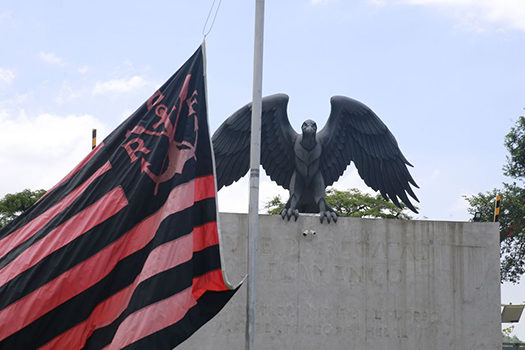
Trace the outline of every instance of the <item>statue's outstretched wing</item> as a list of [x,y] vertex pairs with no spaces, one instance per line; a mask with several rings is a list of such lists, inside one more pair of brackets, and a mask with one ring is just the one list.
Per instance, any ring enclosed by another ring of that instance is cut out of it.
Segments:
[[[286,111],[289,98],[286,94],[276,94],[262,98],[261,139],[261,163],[271,179],[288,190],[291,176],[294,170],[294,154],[293,147],[297,134],[290,125]],[[251,111],[251,102],[237,111],[224,122],[213,135],[212,139],[215,156],[218,189],[231,184],[246,174],[249,168],[250,147]]]
[[342,96],[333,96],[331,100],[331,114],[325,126],[318,134],[318,139],[322,145],[321,170],[326,186],[332,185],[343,173],[350,162],[354,162],[362,179],[373,189],[380,192],[386,200],[390,199],[393,203],[400,207],[398,198],[402,200],[411,210],[417,213],[417,209],[410,203],[407,193],[413,198],[418,201],[409,184],[418,187],[409,172],[406,165],[412,166],[403,155],[393,135],[376,114],[365,105],[355,100]]

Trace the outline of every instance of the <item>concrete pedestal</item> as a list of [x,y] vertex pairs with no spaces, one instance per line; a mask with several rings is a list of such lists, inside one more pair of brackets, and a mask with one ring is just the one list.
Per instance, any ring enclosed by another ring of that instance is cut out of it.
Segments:
[[[501,349],[500,314],[499,243],[497,224],[449,222],[385,220],[340,218],[337,224],[320,224],[317,216],[301,216],[297,222],[283,222],[279,216],[261,215],[257,285],[256,349],[265,350],[351,349],[360,350],[490,350]],[[177,349],[186,350],[208,349],[219,350],[244,349],[246,291],[244,285],[219,314]],[[237,282],[245,275],[246,267],[247,214],[221,214],[220,219],[225,266],[230,281]],[[305,229],[316,232],[303,236]]]

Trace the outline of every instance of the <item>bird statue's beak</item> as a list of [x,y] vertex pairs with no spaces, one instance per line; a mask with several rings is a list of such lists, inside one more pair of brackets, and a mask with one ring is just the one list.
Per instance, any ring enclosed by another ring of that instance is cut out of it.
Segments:
[[307,126],[305,129],[304,133],[307,134],[315,134],[316,131],[315,130],[312,126]]

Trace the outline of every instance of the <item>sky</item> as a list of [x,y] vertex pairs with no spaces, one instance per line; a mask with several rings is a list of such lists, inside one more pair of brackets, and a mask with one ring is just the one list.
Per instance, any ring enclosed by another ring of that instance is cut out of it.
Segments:
[[[266,1],[264,43],[263,96],[283,91],[290,96],[288,114],[292,125],[298,132],[304,119],[314,119],[321,129],[330,113],[329,98],[334,95],[345,95],[365,103],[381,118],[395,136],[404,155],[415,166],[409,170],[421,189],[416,190],[420,212],[414,218],[425,220],[468,221],[467,204],[463,197],[499,187],[507,179],[501,174],[507,153],[503,143],[505,135],[523,112],[525,105],[525,1],[517,0],[291,0],[287,1]],[[0,7],[0,196],[25,189],[51,188],[91,150],[91,128],[97,128],[99,142],[137,108],[184,63],[203,41],[203,26],[213,0],[179,1],[18,1],[2,0]],[[209,123],[212,132],[232,113],[250,101],[252,96],[254,1],[222,0],[215,22],[206,39]],[[248,182],[246,178],[219,192],[219,209],[223,211],[248,212]],[[352,164],[334,186],[339,189],[357,188],[372,193],[360,179]],[[525,285],[503,285],[501,302],[525,302]],[[264,176],[261,182],[261,207],[277,193],[285,200],[288,194]],[[525,340],[525,326],[517,326],[516,334]]]

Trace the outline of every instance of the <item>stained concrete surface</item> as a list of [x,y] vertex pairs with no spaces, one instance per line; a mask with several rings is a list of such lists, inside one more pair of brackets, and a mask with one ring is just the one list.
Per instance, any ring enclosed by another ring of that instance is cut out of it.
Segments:
[[[320,224],[317,216],[301,216],[297,222],[283,222],[279,216],[261,215],[256,296],[256,349],[303,350],[316,349],[397,350],[423,349],[428,350],[501,350],[500,313],[499,242],[497,225],[490,223],[416,221],[340,218],[337,224]],[[242,287],[218,315],[177,348],[182,350],[211,349],[217,350],[244,349],[246,286]],[[247,214],[220,214],[223,259],[229,280],[234,283],[241,280],[246,270]],[[302,235],[306,229],[313,232]]]

